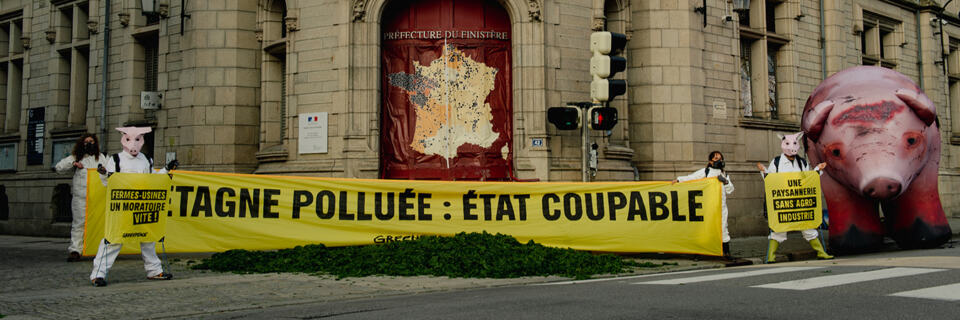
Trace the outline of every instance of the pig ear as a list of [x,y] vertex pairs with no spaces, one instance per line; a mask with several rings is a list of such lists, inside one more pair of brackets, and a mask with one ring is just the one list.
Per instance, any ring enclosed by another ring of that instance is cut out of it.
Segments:
[[785,135],[781,133],[777,133],[777,137],[781,140],[784,140],[785,139]]
[[917,91],[902,89],[898,89],[895,93],[898,98],[899,98],[910,107],[919,118],[928,126],[936,120],[936,113],[935,106],[929,98]]
[[802,141],[803,139],[804,134],[802,131],[797,133],[796,134],[797,141]]
[[831,100],[826,100],[805,111],[802,118],[801,128],[811,140],[817,141],[818,140],[830,113],[835,103]]

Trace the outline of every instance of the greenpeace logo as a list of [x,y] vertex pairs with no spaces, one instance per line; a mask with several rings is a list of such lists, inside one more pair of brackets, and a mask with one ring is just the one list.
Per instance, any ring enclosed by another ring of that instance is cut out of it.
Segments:
[[132,232],[130,233],[123,233],[122,236],[123,238],[136,237],[146,237],[148,233],[144,232]]
[[379,243],[377,244],[383,243],[415,240],[420,238],[424,236],[422,235],[377,235],[374,239],[374,243]]

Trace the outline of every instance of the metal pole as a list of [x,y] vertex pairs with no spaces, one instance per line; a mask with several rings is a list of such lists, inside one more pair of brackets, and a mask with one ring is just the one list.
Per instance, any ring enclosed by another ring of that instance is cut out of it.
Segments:
[[100,125],[101,133],[100,140],[104,142],[101,143],[102,153],[106,153],[106,147],[108,144],[106,118],[108,90],[109,70],[110,40],[111,36],[110,32],[111,0],[105,0],[104,29],[103,35],[104,39],[103,56],[101,70],[102,70],[101,83],[101,104]]
[[585,108],[585,104],[579,104],[580,116],[581,121],[582,143],[582,182],[589,182],[589,178],[588,157],[589,157],[588,148],[589,141],[588,140],[588,128],[589,124],[587,119],[588,115]]

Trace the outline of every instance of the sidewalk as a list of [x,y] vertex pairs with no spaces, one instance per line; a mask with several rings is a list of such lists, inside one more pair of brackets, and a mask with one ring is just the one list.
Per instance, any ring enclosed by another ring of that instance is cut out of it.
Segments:
[[[476,279],[421,276],[415,277],[395,277],[383,276],[337,279],[330,276],[317,276],[301,274],[234,274],[193,270],[188,267],[209,254],[168,254],[170,268],[164,270],[174,273],[173,281],[151,281],[146,279],[140,255],[120,256],[109,273],[107,287],[94,288],[88,280],[92,264],[90,257],[75,263],[66,263],[68,239],[0,235],[0,304],[0,315],[6,315],[5,319],[122,318],[201,318],[217,313],[305,303],[399,295],[404,295],[569,280],[561,277],[532,277],[508,279]],[[680,257],[662,257],[666,259],[639,259],[665,266],[639,269],[628,275],[723,267],[722,259],[697,260]]]
[[[767,236],[757,236],[753,237],[743,237],[731,239],[730,246],[733,257],[743,258],[750,261],[754,264],[762,264],[767,251],[768,241]],[[788,235],[788,240],[781,244],[777,251],[777,261],[781,262],[803,260],[811,260],[816,259],[816,254],[809,245],[798,232],[790,232]],[[960,218],[948,218],[948,221],[954,234],[953,239],[960,239]],[[896,246],[889,238],[884,245],[892,250],[897,250]],[[830,235],[821,233],[821,238]]]

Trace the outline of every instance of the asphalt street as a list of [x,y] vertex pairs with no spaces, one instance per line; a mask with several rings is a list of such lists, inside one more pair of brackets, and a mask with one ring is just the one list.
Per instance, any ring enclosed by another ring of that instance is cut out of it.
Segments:
[[429,294],[403,295],[370,299],[348,300],[294,305],[254,311],[231,312],[201,317],[207,319],[225,319],[239,317],[249,319],[306,319],[323,318],[346,319],[517,319],[808,319],[812,318],[877,319],[960,319],[960,248],[889,252],[828,261],[807,261],[717,269],[710,269],[581,281],[563,281]]

